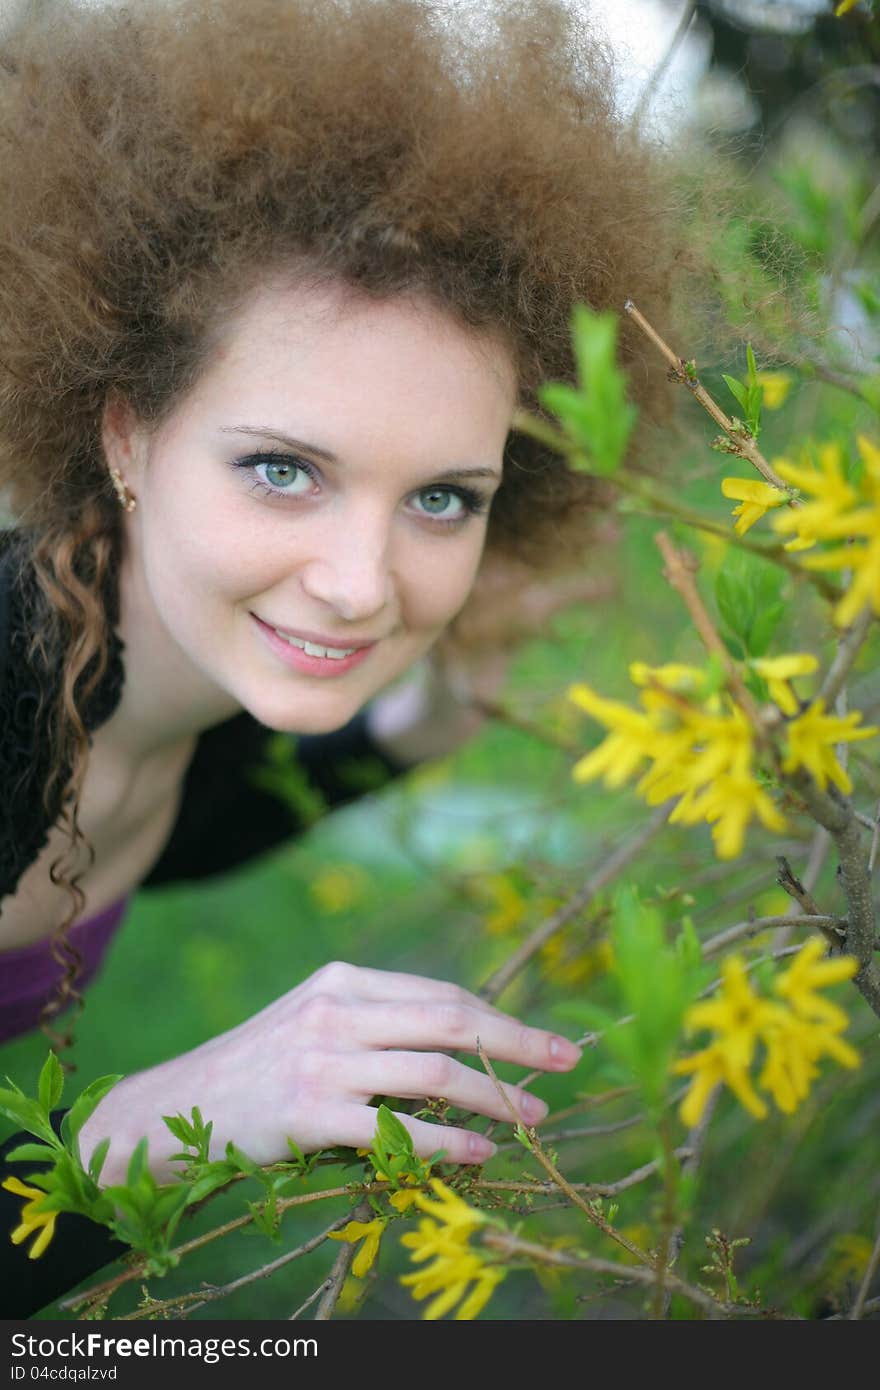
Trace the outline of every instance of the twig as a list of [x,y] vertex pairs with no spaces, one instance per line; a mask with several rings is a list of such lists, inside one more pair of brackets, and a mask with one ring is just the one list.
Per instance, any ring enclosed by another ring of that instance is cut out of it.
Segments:
[[849,1320],[859,1320],[864,1313],[868,1293],[875,1274],[880,1264],[880,1225],[878,1229],[874,1244],[857,1296],[848,1316]]
[[670,803],[659,808],[644,827],[607,859],[580,890],[552,915],[541,923],[511,956],[485,983],[478,991],[479,996],[493,1003],[518,974],[552,936],[587,907],[593,899],[629,865],[665,824],[671,809]]
[[[314,1320],[330,1320],[336,1307],[355,1255],[355,1243],[343,1243],[330,1271]],[[367,1201],[361,1201],[350,1216],[352,1220],[363,1221],[370,1217],[371,1207]]]
[[534,1127],[525,1127],[500,1082],[478,1038],[476,1044],[480,1060],[503,1102],[510,1112],[517,1131],[528,1136],[529,1150],[568,1199],[583,1212],[591,1223],[641,1262],[653,1267],[652,1258],[611,1225],[596,1207],[584,1200],[580,1194],[558,1170],[543,1150]]
[[730,440],[736,453],[749,460],[766,481],[787,495],[790,506],[795,504],[791,488],[775,471],[758,448],[752,436],[746,431],[737,428],[733,421],[718,405],[702,385],[692,368],[684,359],[677,355],[640,312],[631,300],[627,299],[623,306],[624,310],[637,326],[662,354],[670,369],[670,378],[676,382],[685,385]]
[[[706,1137],[722,1088],[719,1083],[709,1096],[700,1119],[687,1135],[687,1143],[690,1147],[690,1153],[682,1165],[682,1177],[693,1178],[696,1174],[703,1155]],[[674,1265],[681,1251],[684,1241],[684,1228],[680,1222],[671,1234],[666,1273],[667,1288],[663,1308],[664,1315],[668,1315],[672,1291],[668,1286],[669,1272]]]
[[[77,1292],[59,1301],[59,1307],[76,1310],[84,1304],[100,1297],[104,1299],[125,1284],[143,1276],[143,1270],[146,1257],[142,1257],[118,1274],[85,1290]],[[179,1259],[233,1231],[253,1223],[254,1218],[252,1213],[248,1212],[221,1225],[202,1235],[175,1247],[172,1253]],[[278,1200],[277,1211],[281,1214],[293,1207],[342,1196],[351,1197],[352,1189],[350,1184]],[[380,1193],[387,1190],[384,1185],[373,1183],[364,1185],[364,1193]]]
[[639,97],[632,114],[632,123],[635,128],[639,126],[651,101],[671,62],[690,28],[696,13],[697,0],[686,0],[681,16],[664,54],[654,68],[649,79]]
[[839,640],[836,653],[816,698],[824,701],[826,709],[830,708],[843,687],[854,662],[867,638],[874,617],[871,605],[866,605],[849,628]]
[[[637,1185],[656,1174],[659,1164],[657,1160],[652,1160],[636,1169],[615,1182],[605,1183],[570,1183],[569,1186],[572,1191],[595,1197],[612,1197]],[[511,1191],[547,1195],[558,1189],[558,1183],[520,1183],[513,1181],[483,1179],[474,1184],[474,1191]],[[692,1147],[687,1142],[675,1150],[676,1157],[686,1161],[692,1154]]]
[[[576,1256],[563,1251],[551,1250],[536,1244],[524,1241],[506,1232],[485,1228],[481,1235],[481,1244],[509,1256],[520,1256],[561,1268],[581,1269],[589,1272],[608,1275],[628,1282],[649,1285],[654,1282],[655,1275],[650,1268],[628,1265],[593,1257]],[[737,1314],[745,1316],[774,1317],[779,1315],[772,1312],[747,1305],[721,1303],[709,1293],[669,1273],[667,1277],[670,1288],[686,1297],[714,1317]]]
[[761,917],[741,922],[716,934],[702,943],[702,956],[708,958],[726,949],[736,941],[753,937],[767,930],[779,929],[784,930],[794,927],[807,926],[820,930],[838,933],[838,939],[835,944],[839,944],[839,934],[845,930],[845,919],[832,916],[815,914]]
[[777,856],[778,871],[776,881],[783,890],[798,903],[804,913],[809,916],[821,916],[821,911],[811,895],[793,872],[788,861],[785,856]]
[[854,983],[874,1012],[880,1015],[880,973],[873,959],[875,947],[875,920],[871,880],[863,850],[860,828],[855,818],[851,804],[834,789],[829,792],[822,792],[807,774],[800,773],[789,780],[813,819],[828,830],[836,846],[841,881],[847,905],[847,930],[844,949],[859,960],[859,968],[854,978]]
[[148,1308],[136,1310],[127,1314],[119,1315],[118,1320],[140,1320],[146,1318],[154,1318],[157,1313],[182,1309],[186,1304],[186,1312],[190,1313],[210,1302],[215,1301],[256,1281],[270,1276],[294,1260],[319,1247],[331,1233],[346,1224],[350,1218],[347,1214],[333,1222],[324,1230],[294,1250],[287,1252],[273,1261],[222,1286],[207,1285],[198,1291],[170,1298],[161,1302],[151,1302]]
[[330,1287],[330,1280],[328,1276],[290,1316],[289,1320],[297,1320],[321,1295],[326,1290]]
[[762,724],[757,706],[744,684],[741,674],[717,632],[697,590],[694,578],[694,566],[688,563],[683,553],[677,550],[665,532],[655,534],[655,541],[662,554],[666,567],[666,577],[674,589],[681,595],[693,622],[707,650],[718,657],[724,669],[731,692],[754,728],[760,732]]
[[872,839],[868,864],[868,869],[869,875],[873,873],[877,855],[878,847],[878,843],[880,843],[880,805],[879,803],[875,815]]

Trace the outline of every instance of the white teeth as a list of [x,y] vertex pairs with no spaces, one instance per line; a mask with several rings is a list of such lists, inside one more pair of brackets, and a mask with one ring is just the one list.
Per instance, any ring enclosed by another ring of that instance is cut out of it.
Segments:
[[343,649],[327,647],[300,639],[281,632],[275,629],[276,633],[290,644],[304,650],[307,655],[334,660],[340,660],[352,654],[357,649]]

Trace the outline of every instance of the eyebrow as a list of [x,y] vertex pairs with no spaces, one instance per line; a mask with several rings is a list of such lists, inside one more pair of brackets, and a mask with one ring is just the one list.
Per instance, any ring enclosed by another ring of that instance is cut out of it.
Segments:
[[[291,449],[304,452],[330,463],[337,464],[341,461],[330,451],[320,446],[297,439],[279,430],[260,426],[236,425],[220,427],[220,432],[240,434],[274,440]],[[483,478],[500,482],[502,475],[499,470],[490,467],[474,466],[438,470],[438,474],[448,479]]]

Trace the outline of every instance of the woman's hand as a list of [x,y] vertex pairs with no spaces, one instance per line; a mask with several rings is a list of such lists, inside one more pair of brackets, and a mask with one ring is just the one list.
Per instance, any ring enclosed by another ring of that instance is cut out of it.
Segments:
[[[166,1158],[181,1147],[160,1120],[163,1114],[189,1113],[195,1104],[212,1124],[211,1157],[221,1158],[229,1139],[261,1165],[289,1158],[287,1135],[306,1153],[333,1146],[369,1147],[375,1131],[376,1113],[371,1098],[440,1099],[488,1118],[509,1122],[511,1113],[489,1075],[454,1059],[449,1052],[477,1052],[477,1040],[489,1058],[517,1064],[529,1070],[568,1071],[579,1061],[580,1048],[560,1036],[528,1027],[455,985],[418,976],[361,968],[336,962],[326,966],[240,1026],[163,1065],[126,1078],[104,1098],[80,1133],[81,1154],[85,1164],[98,1141],[110,1134],[111,1145],[101,1180],[105,1184],[124,1180],[128,1158],[139,1138],[148,1135],[151,1170],[162,1181],[174,1173]],[[400,1113],[418,1154],[425,1159],[442,1147],[447,1162],[480,1163],[492,1155],[495,1146],[475,1132],[451,1126],[440,1126]],[[522,1122],[533,1126],[546,1115],[546,1104],[515,1085],[504,1085],[505,1093]]]

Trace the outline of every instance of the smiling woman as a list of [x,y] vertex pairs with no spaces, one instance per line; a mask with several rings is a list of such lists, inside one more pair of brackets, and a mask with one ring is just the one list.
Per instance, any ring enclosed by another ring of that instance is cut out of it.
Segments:
[[[333,804],[350,796],[339,765],[365,751],[383,759],[388,772],[454,745],[475,723],[450,695],[401,700],[391,685],[426,656],[501,563],[547,567],[583,546],[596,500],[590,483],[509,426],[516,406],[535,407],[541,381],[574,379],[568,326],[574,302],[617,307],[628,294],[660,319],[669,285],[664,169],[618,116],[605,52],[559,0],[484,3],[479,26],[449,26],[422,0],[146,0],[125,6],[48,7],[16,30],[0,54],[0,482],[15,522],[0,543],[0,962],[0,1028],[8,1035],[52,1022],[94,972],[137,887],[226,870],[297,830],[289,815],[246,778],[268,729],[299,735],[291,753]],[[461,1048],[542,1070],[574,1067],[577,1047],[517,1022],[451,983],[333,963],[241,1025],[115,1087],[81,1133],[83,1158],[110,1136],[103,1182],[118,1176],[141,1135],[160,1176],[175,1145],[160,1116],[198,1104],[214,1119],[212,1151],[233,1139],[261,1163],[280,1158],[290,1134],[303,1150],[368,1143],[374,1128],[373,1096],[440,1097],[484,1117],[508,1116],[490,1079],[447,1055]],[[646,421],[663,388],[627,337],[621,350]],[[448,1126],[442,1136],[450,1162],[483,1160],[493,1145],[471,1130]],[[36,1308],[100,1257],[83,1244],[80,1264],[65,1264],[29,1298]],[[436,1150],[436,1127],[402,1114],[421,1155]],[[531,1124],[544,1106],[517,1086],[507,1097]],[[174,961],[162,983],[165,1007],[173,1007]]]

